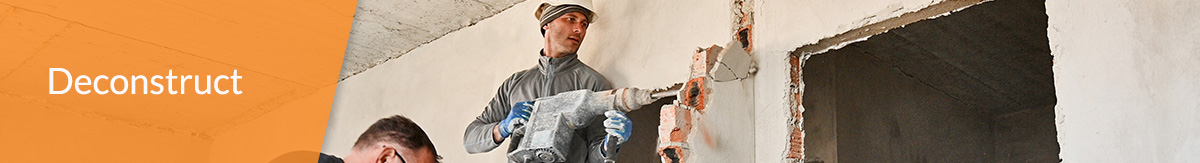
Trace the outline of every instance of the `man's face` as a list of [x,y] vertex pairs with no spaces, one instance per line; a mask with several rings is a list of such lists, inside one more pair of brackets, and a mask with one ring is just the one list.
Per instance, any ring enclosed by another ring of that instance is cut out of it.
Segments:
[[545,55],[552,58],[556,58],[570,54],[576,53],[580,46],[586,34],[588,26],[588,22],[587,18],[584,14],[577,12],[570,12],[559,17],[542,27],[545,31]]

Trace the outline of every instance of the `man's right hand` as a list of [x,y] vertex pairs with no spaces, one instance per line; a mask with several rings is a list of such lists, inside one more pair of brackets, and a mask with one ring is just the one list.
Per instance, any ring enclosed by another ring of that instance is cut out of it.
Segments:
[[497,129],[499,130],[499,133],[502,138],[508,138],[515,131],[513,130],[522,125],[528,121],[534,105],[534,101],[517,102],[511,109],[509,113],[506,118],[497,125]]

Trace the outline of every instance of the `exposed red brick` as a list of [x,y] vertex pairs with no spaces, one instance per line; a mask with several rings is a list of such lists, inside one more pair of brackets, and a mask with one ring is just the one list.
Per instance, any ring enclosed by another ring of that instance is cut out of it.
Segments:
[[681,104],[695,109],[695,110],[701,114],[704,114],[704,110],[706,105],[707,96],[710,92],[705,86],[705,77],[698,77],[690,80],[686,83],[680,93],[679,99]]
[[678,163],[687,162],[683,159],[686,158],[685,153],[686,153],[682,147],[676,146],[669,146],[665,147],[662,147],[657,150],[662,159],[662,162],[667,163]]
[[793,127],[791,134],[792,135],[789,141],[788,151],[787,154],[787,158],[801,159],[804,156],[803,145],[804,144],[802,135],[804,134],[802,129],[798,127]]
[[735,31],[734,39],[742,43],[743,46],[747,52],[751,52],[753,45],[753,28],[754,20],[753,16],[754,10],[753,0],[734,0],[732,6],[734,17],[736,18],[734,24],[734,33]]
[[683,107],[677,107],[674,105],[664,105],[660,112],[660,124],[658,129],[659,139],[659,143],[662,144],[673,142],[685,142],[692,128],[692,119],[690,111]]
[[658,128],[658,153],[664,162],[684,162],[685,155],[688,151],[680,145],[687,144],[688,135],[692,129],[692,122],[691,111],[684,107],[673,105],[664,105],[660,111],[660,124]]
[[790,111],[792,118],[791,124],[792,131],[789,136],[790,137],[786,158],[790,159],[799,160],[803,159],[804,155],[804,134],[802,126],[793,125],[803,121],[802,100],[802,92],[800,86],[802,81],[801,72],[802,69],[801,64],[802,60],[800,56],[795,55],[791,55],[788,57],[790,66],[789,72],[791,89],[796,90],[796,91],[791,92],[790,99],[791,102]]
[[753,34],[752,25],[746,25],[746,26],[739,29],[738,29],[734,39],[739,41],[739,42],[743,44],[743,48],[744,47],[746,52],[750,52],[751,51],[754,44],[753,43],[753,38],[752,40]]
[[713,45],[707,48],[701,48],[693,55],[691,67],[691,71],[690,78],[702,77],[705,76],[708,72],[715,64],[719,54],[724,48],[716,45]]

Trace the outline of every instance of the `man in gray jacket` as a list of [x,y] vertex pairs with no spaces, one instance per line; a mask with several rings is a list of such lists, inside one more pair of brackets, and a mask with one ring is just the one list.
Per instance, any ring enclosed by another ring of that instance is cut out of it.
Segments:
[[[609,90],[613,88],[602,75],[577,59],[576,53],[585,35],[588,25],[595,19],[589,0],[560,0],[556,2],[544,1],[535,14],[540,21],[543,36],[545,41],[538,63],[535,67],[514,73],[499,87],[494,97],[479,116],[465,129],[464,146],[467,152],[472,154],[488,152],[494,149],[506,139],[512,136],[508,151],[515,150],[522,137],[511,133],[515,124],[523,123],[528,120],[530,101],[563,92],[584,89],[594,91]],[[601,117],[595,120],[587,127],[576,131],[576,135],[571,141],[567,162],[602,162],[606,157],[603,153],[607,150],[617,149],[605,149],[606,135],[612,134],[620,137],[619,143],[628,139],[628,131],[615,127],[606,132],[605,126],[628,126],[633,124],[622,114],[617,117],[620,121],[606,121]]]

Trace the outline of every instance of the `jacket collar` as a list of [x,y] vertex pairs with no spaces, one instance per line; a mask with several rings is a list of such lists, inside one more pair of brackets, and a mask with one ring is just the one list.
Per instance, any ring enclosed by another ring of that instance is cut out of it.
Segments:
[[577,54],[570,54],[563,56],[559,58],[552,58],[545,55],[539,50],[540,55],[537,67],[538,71],[543,74],[547,74],[551,68],[556,72],[578,64],[580,62],[577,58]]

